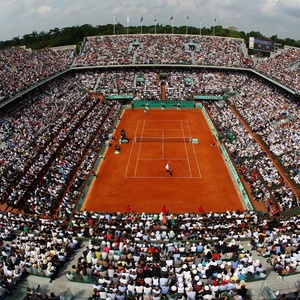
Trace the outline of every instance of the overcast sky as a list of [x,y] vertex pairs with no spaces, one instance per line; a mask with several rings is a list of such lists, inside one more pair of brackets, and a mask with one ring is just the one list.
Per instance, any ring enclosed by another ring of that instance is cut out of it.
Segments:
[[172,25],[170,19],[173,15],[174,26],[188,25],[198,27],[202,24],[202,27],[211,27],[215,18],[215,25],[228,26],[235,26],[241,32],[259,31],[267,37],[277,34],[280,39],[288,37],[300,41],[300,0],[112,0],[0,0],[0,41],[9,40],[15,37],[22,37],[35,31],[39,33],[42,31],[47,32],[51,29],[68,27],[86,24],[97,25],[114,24],[114,17],[120,23],[127,27],[127,15],[129,19],[129,26],[140,26],[143,17],[142,25],[149,25],[154,24],[155,15],[159,24]]

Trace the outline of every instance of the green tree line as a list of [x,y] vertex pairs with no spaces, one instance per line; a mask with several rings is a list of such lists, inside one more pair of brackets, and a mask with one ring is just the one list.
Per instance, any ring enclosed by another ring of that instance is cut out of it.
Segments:
[[[0,42],[0,49],[5,49],[13,47],[26,46],[27,48],[38,49],[49,47],[54,47],[68,45],[77,45],[79,49],[84,37],[99,35],[98,36],[117,34],[115,35],[130,34],[141,34],[141,26],[132,26],[126,27],[119,23],[117,24],[110,24],[94,26],[87,24],[80,26],[76,26],[61,28],[54,28],[46,32],[43,31],[39,33],[35,31],[22,37],[15,37],[11,40],[3,41]],[[274,35],[270,37],[263,36],[259,31],[252,31],[247,33],[218,26],[208,28],[204,27],[202,28],[181,26],[172,28],[170,25],[159,25],[158,23],[155,29],[155,25],[149,26],[142,26],[142,34],[154,34],[156,29],[157,34],[179,34],[212,35],[213,33],[217,36],[240,38],[244,39],[247,45],[249,41],[249,37],[253,37],[266,38],[274,41],[281,47],[288,45],[296,47],[300,47],[300,42],[290,38],[281,39]]]

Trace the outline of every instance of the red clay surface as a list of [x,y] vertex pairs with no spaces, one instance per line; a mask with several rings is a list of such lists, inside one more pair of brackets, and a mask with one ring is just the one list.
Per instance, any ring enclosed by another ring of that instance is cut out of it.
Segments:
[[[218,146],[210,146],[214,138],[201,111],[197,109],[177,110],[169,110],[151,109],[146,116],[141,108],[133,111],[126,109],[123,114],[117,128],[115,135],[119,138],[121,129],[125,130],[127,136],[131,141],[127,144],[121,144],[120,154],[114,154],[116,142],[112,141],[98,170],[98,177],[94,179],[82,209],[93,211],[124,212],[128,204],[132,211],[149,213],[150,212],[160,212],[164,205],[168,211],[176,213],[189,212],[198,212],[198,208],[201,204],[206,212],[212,211],[243,210],[239,197],[224,161]],[[174,138],[191,137],[198,140],[198,144],[169,141],[161,142],[162,139]],[[160,141],[141,142],[134,143],[134,136],[151,137],[158,138]],[[166,177],[165,165],[168,161],[172,172],[172,177]]]

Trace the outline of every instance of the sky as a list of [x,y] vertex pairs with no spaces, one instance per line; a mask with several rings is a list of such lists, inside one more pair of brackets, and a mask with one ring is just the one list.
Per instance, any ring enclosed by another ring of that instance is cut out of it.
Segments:
[[89,24],[93,26],[100,25],[112,24],[116,21],[126,26],[154,25],[155,15],[158,24],[179,26],[210,27],[214,25],[219,25],[223,27],[234,26],[239,31],[243,31],[247,33],[251,31],[258,31],[268,38],[275,34],[280,38],[291,38],[300,41],[300,0],[112,0],[0,0],[0,41],[10,40],[16,37],[22,38],[26,34],[34,32],[47,32],[51,29],[78,26]]

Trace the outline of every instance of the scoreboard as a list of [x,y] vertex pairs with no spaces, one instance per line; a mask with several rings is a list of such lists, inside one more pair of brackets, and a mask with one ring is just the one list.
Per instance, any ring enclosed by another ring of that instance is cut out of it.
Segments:
[[249,49],[260,50],[258,51],[274,52],[275,50],[275,42],[271,40],[261,38],[257,38],[251,37],[249,39]]

